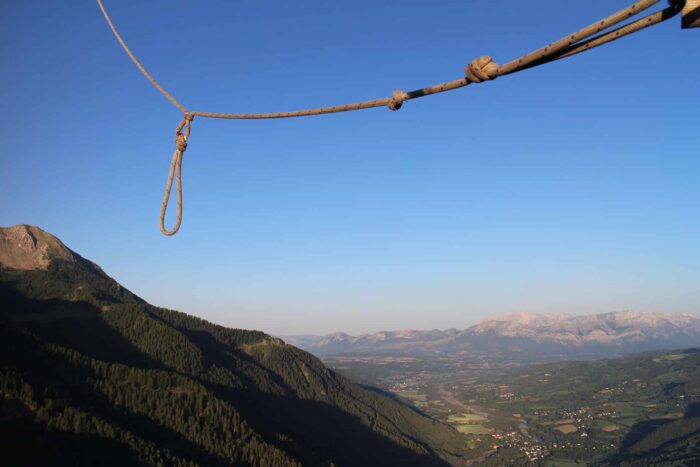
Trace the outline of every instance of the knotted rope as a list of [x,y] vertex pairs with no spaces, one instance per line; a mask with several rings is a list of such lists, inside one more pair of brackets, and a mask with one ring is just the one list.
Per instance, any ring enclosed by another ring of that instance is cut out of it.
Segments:
[[494,79],[499,75],[499,67],[490,56],[482,56],[472,61],[466,68],[465,73],[468,80],[473,83],[479,83]]
[[409,95],[405,92],[400,90],[395,90],[392,95],[390,100],[387,105],[390,109],[394,111],[399,110],[402,106],[405,100],[409,99]]
[[[190,135],[191,128],[192,114],[186,113],[176,129],[175,143],[176,147],[172,157],[163,200],[160,212],[160,229],[163,234],[168,236],[172,236],[179,230],[182,220],[182,182],[181,178],[182,162],[185,150],[187,149],[187,141]],[[170,197],[173,179],[176,172],[177,198],[177,212],[176,223],[172,230],[165,229],[165,216]],[[183,127],[186,131],[182,133]]]
[[[438,84],[408,92],[397,90],[389,97],[348,104],[292,111],[268,113],[221,113],[198,111],[191,112],[164,89],[146,70],[133,54],[119,34],[102,3],[102,0],[96,0],[111,30],[129,57],[147,79],[172,103],[183,113],[184,117],[176,129],[176,149],[172,159],[160,217],[161,231],[166,235],[173,235],[179,230],[182,218],[182,203],[181,170],[182,160],[190,133],[190,123],[194,116],[210,118],[237,119],[263,119],[297,117],[335,113],[385,106],[394,111],[399,110],[405,101],[421,97],[457,89],[473,83],[480,83],[587,51],[667,20],[679,13],[686,3],[686,0],[669,0],[669,7],[612,30],[603,32],[658,3],[661,0],[638,0],[628,7],[559,40],[503,65],[499,67],[490,56],[479,57],[468,64],[463,78]],[[176,223],[171,231],[164,228],[164,219],[170,195],[173,175],[177,171],[178,211]],[[184,127],[185,133],[181,132]]]

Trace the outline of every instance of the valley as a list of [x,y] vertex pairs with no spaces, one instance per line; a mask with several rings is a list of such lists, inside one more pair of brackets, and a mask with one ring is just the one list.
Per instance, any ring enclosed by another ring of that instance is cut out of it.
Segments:
[[[67,248],[59,239],[36,227],[21,225],[0,230],[0,443],[6,465],[100,464],[105,465],[414,465],[418,466],[515,465],[569,466],[580,465],[698,465],[700,461],[700,350],[677,348],[697,340],[699,320],[691,315],[620,313],[577,317],[523,315],[480,323],[464,331],[394,331],[356,338],[338,334],[319,339],[309,335],[293,343],[317,352],[317,356],[262,332],[223,327],[180,312],[150,305],[108,276],[100,267]],[[626,348],[651,347],[646,353],[624,354]],[[676,349],[658,350],[673,341]]]
[[[624,464],[639,465],[640,459],[657,456],[662,459],[687,456],[700,456],[700,419],[697,412],[700,405],[700,352],[692,350],[635,355],[617,359],[563,362],[529,365],[511,361],[465,362],[459,359],[400,358],[357,356],[325,357],[325,363],[351,377],[382,388],[411,403],[424,412],[452,426],[467,437],[469,446],[477,455],[472,458],[486,464],[501,465],[506,462],[525,465],[533,464],[554,466]],[[671,429],[677,431],[676,436],[659,443],[652,441]]]

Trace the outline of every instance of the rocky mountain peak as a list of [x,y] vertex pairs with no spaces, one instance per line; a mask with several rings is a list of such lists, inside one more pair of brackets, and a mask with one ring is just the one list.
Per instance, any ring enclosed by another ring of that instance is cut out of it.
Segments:
[[19,270],[34,270],[39,269],[46,270],[53,260],[60,260],[75,264],[97,275],[107,277],[100,267],[71,250],[58,238],[36,226],[19,224],[11,227],[0,227],[0,266],[7,268]]
[[56,237],[35,226],[20,224],[9,227],[0,227],[0,264],[8,268],[24,270],[46,269],[53,258],[59,258],[73,263],[78,260],[77,255],[70,250]]
[[330,355],[344,353],[370,353],[398,355],[435,354],[446,355],[477,355],[496,351],[500,355],[543,355],[547,352],[560,356],[564,354],[572,356],[590,355],[605,356],[662,348],[674,348],[694,346],[700,342],[700,317],[685,313],[674,313],[622,311],[588,315],[523,313],[515,313],[482,321],[466,329],[422,331],[411,330],[387,331],[355,337],[342,333],[325,336],[306,336],[300,346],[320,355]]

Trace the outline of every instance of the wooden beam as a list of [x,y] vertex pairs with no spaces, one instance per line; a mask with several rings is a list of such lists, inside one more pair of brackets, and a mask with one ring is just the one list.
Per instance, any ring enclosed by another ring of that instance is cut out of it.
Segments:
[[696,28],[700,27],[700,0],[686,0],[685,6],[683,7],[682,14],[682,28]]

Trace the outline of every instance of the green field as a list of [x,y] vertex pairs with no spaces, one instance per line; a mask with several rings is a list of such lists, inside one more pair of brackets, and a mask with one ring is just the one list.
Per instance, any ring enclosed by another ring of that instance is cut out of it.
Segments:
[[468,424],[472,425],[476,424],[480,424],[486,421],[485,417],[475,414],[468,414],[464,413],[460,415],[456,415],[452,414],[448,416],[447,422],[451,424]]
[[655,362],[670,361],[680,360],[687,357],[689,355],[680,353],[674,353],[676,354],[661,355],[663,356],[656,357],[652,360]]
[[583,462],[579,462],[566,459],[549,458],[544,466],[549,467],[582,467],[588,465],[587,463]]
[[463,434],[482,435],[492,434],[494,430],[483,426],[483,423],[487,421],[486,418],[477,414],[469,413],[462,413],[460,414],[449,414],[447,418],[447,423],[453,426],[458,431]]
[[454,425],[455,429],[461,433],[465,434],[484,435],[493,433],[493,430],[485,427],[482,425],[473,425],[465,424],[463,425]]
[[414,403],[418,403],[423,404],[427,403],[427,396],[424,394],[416,390],[404,390],[395,392],[401,397],[409,400]]

